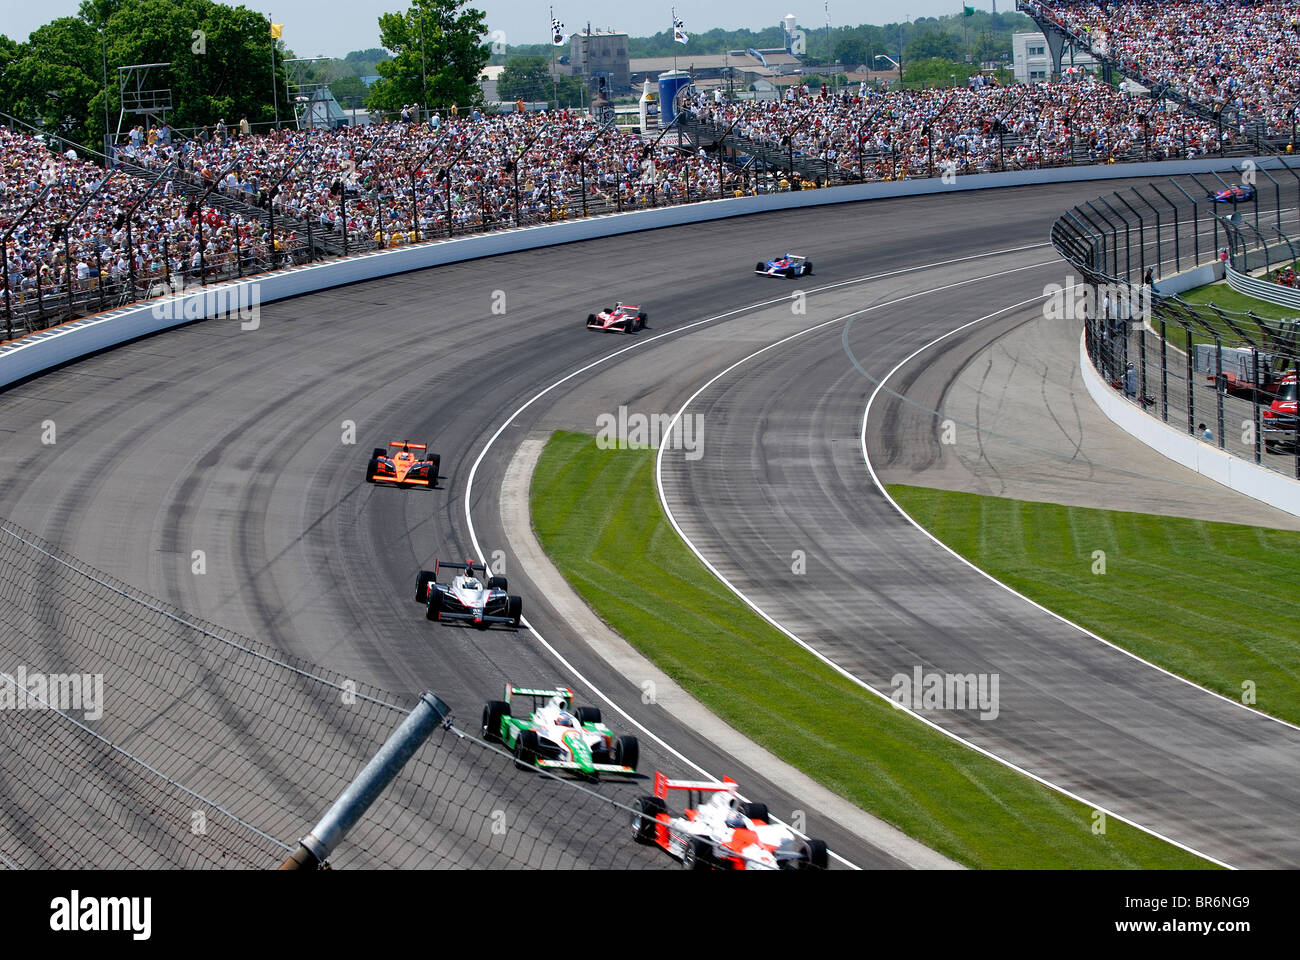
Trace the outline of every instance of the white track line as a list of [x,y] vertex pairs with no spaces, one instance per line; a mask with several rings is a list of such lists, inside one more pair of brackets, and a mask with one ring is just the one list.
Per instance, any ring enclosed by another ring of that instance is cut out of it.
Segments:
[[[469,473],[464,500],[465,516],[474,552],[486,564],[486,556],[479,543],[472,518],[471,506],[473,486],[478,468],[497,439],[523,412],[548,393],[568,381],[633,349],[711,323],[747,312],[790,301],[788,295],[722,313],[635,342],[583,366],[542,389],[512,413],[494,432],[476,458]],[[531,631],[541,645],[556,661],[629,723],[681,762],[706,777],[716,779],[702,767],[677,750],[630,715],[588,679],[537,631],[525,617],[520,621]],[[974,260],[1041,248],[1051,244],[1037,243],[886,272],[833,283],[804,292],[809,295],[846,286]],[[830,850],[830,855],[843,864],[858,869],[854,864]],[[956,286],[975,281],[962,281],[950,286]]]
[[[1077,802],[1222,867],[1236,869],[1230,865],[1090,801],[1033,773],[950,731],[892,699],[845,669],[784,627],[729,581],[696,547],[677,522],[667,501],[662,482],[663,455],[669,446],[668,438],[690,404],[713,383],[751,359],[809,333],[873,310],[975,281],[962,281],[920,292],[870,307],[814,326],[762,348],[736,362],[706,382],[678,410],[665,433],[656,461],[656,481],[662,506],[676,532],[706,568],[761,617],[791,640],[847,679],[951,739]],[[960,326],[913,353],[908,360],[934,343],[976,324],[1001,314],[1043,300],[1041,295],[1006,307]],[[877,385],[871,399],[878,395],[884,383],[903,364],[899,364]],[[990,279],[1004,274],[993,274],[979,279]],[[865,414],[863,440],[865,450]]]

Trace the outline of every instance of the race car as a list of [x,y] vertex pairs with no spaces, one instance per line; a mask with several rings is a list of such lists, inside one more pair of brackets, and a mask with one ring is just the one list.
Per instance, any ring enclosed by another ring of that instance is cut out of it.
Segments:
[[810,275],[814,272],[812,264],[806,257],[800,255],[785,253],[780,257],[756,264],[755,273],[764,276],[781,276],[793,278],[797,276]]
[[391,483],[395,485],[436,487],[439,474],[440,455],[416,457],[416,451],[427,451],[427,444],[400,441],[390,441],[389,448],[396,448],[396,452],[391,455],[383,448],[374,448],[366,469],[366,483]]
[[633,333],[637,330],[645,328],[647,317],[639,306],[621,303],[615,306],[606,308],[597,314],[589,314],[585,325],[590,329],[595,329],[605,331]]
[[1294,371],[1283,377],[1278,386],[1277,391],[1268,408],[1262,411],[1261,426],[1265,450],[1270,453],[1278,453],[1285,449],[1295,452],[1297,445],[1297,427],[1300,422],[1297,397],[1297,381]]
[[1217,190],[1208,195],[1207,199],[1211,200],[1217,203],[1232,203],[1247,202],[1255,199],[1256,195],[1255,186],[1250,184],[1242,184],[1235,186]]
[[[507,594],[508,585],[506,577],[488,575],[485,567],[470,560],[464,563],[444,562],[435,559],[434,570],[420,570],[417,580],[416,601],[426,605],[426,619],[442,621],[465,621],[482,630],[493,624],[507,624],[517,629],[521,626],[522,608],[522,597]],[[453,577],[449,584],[438,583],[438,578],[443,568],[465,572]]]
[[[514,752],[516,765],[524,769],[534,766],[546,770],[568,770],[590,777],[605,773],[634,775],[639,757],[638,740],[632,736],[615,737],[601,719],[600,709],[593,707],[572,707],[573,690],[561,687],[551,689],[518,687],[507,684],[504,701],[490,701],[483,707],[481,732],[483,740],[500,743]],[[512,709],[516,697],[531,697],[533,708],[527,718],[513,716]]]
[[[632,835],[638,843],[658,845],[692,870],[827,869],[829,852],[824,841],[800,838],[785,825],[770,822],[766,804],[741,800],[736,782],[728,777],[718,781],[673,780],[656,771],[653,796],[638,797],[632,819]],[[675,791],[687,793],[686,806],[680,816],[669,812],[667,804],[669,794]]]

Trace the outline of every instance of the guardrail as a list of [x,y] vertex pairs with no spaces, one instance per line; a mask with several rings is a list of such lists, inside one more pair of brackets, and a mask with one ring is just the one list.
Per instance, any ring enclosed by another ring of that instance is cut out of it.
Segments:
[[1240,293],[1278,305],[1300,310],[1300,289],[1286,287],[1276,283],[1241,273],[1229,266],[1226,270],[1226,281],[1230,287]]

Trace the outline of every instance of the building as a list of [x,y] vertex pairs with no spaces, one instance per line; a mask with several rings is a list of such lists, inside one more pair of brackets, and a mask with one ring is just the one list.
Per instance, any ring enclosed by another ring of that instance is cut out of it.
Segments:
[[[1051,56],[1047,46],[1047,40],[1041,32],[1027,32],[1012,34],[1013,70],[1015,80],[1022,83],[1039,81],[1051,79]],[[1095,72],[1100,68],[1098,63],[1088,52],[1067,47],[1062,57],[1062,74],[1072,67],[1081,72]]]
[[570,36],[569,64],[573,73],[582,76],[593,90],[600,89],[600,81],[604,80],[611,94],[626,93],[631,87],[628,47],[628,34],[606,30],[589,30],[589,32],[575,33]]

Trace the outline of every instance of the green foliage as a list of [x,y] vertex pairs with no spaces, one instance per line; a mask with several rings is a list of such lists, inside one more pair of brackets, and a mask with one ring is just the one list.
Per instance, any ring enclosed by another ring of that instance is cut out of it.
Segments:
[[151,75],[149,87],[171,89],[174,109],[167,116],[173,127],[190,127],[224,119],[232,125],[245,115],[253,124],[273,118],[270,22],[262,15],[242,6],[233,7],[204,0],[85,0],[79,17],[60,18],[38,29],[11,54],[0,44],[0,64],[10,57],[0,77],[0,110],[49,128],[72,141],[98,148],[104,132],[106,98],[110,124],[115,128],[120,106],[117,66],[130,64],[171,63]]
[[905,70],[908,61],[927,59],[936,59],[957,60],[962,58],[963,54],[959,39],[938,30],[930,29],[917,34],[908,42],[904,51]]
[[553,81],[549,71],[549,59],[540,56],[534,57],[513,57],[509,59],[498,82],[498,95],[502,101],[513,101],[521,99],[527,102],[545,101],[554,105],[557,94],[561,106],[576,106],[585,102],[586,93],[581,77],[561,76]]
[[479,77],[490,56],[490,46],[482,41],[488,31],[484,12],[473,8],[464,8],[463,0],[415,0],[405,13],[386,13],[379,16],[381,43],[394,57],[377,65],[378,81],[371,87],[367,102],[368,109],[395,112],[405,103],[418,102],[423,107],[449,108],[453,103],[465,108],[482,103]]
[[958,84],[964,84],[968,77],[979,71],[978,64],[966,64],[943,58],[927,58],[927,59],[904,61],[904,80],[930,86],[949,87],[953,85],[954,74]]

